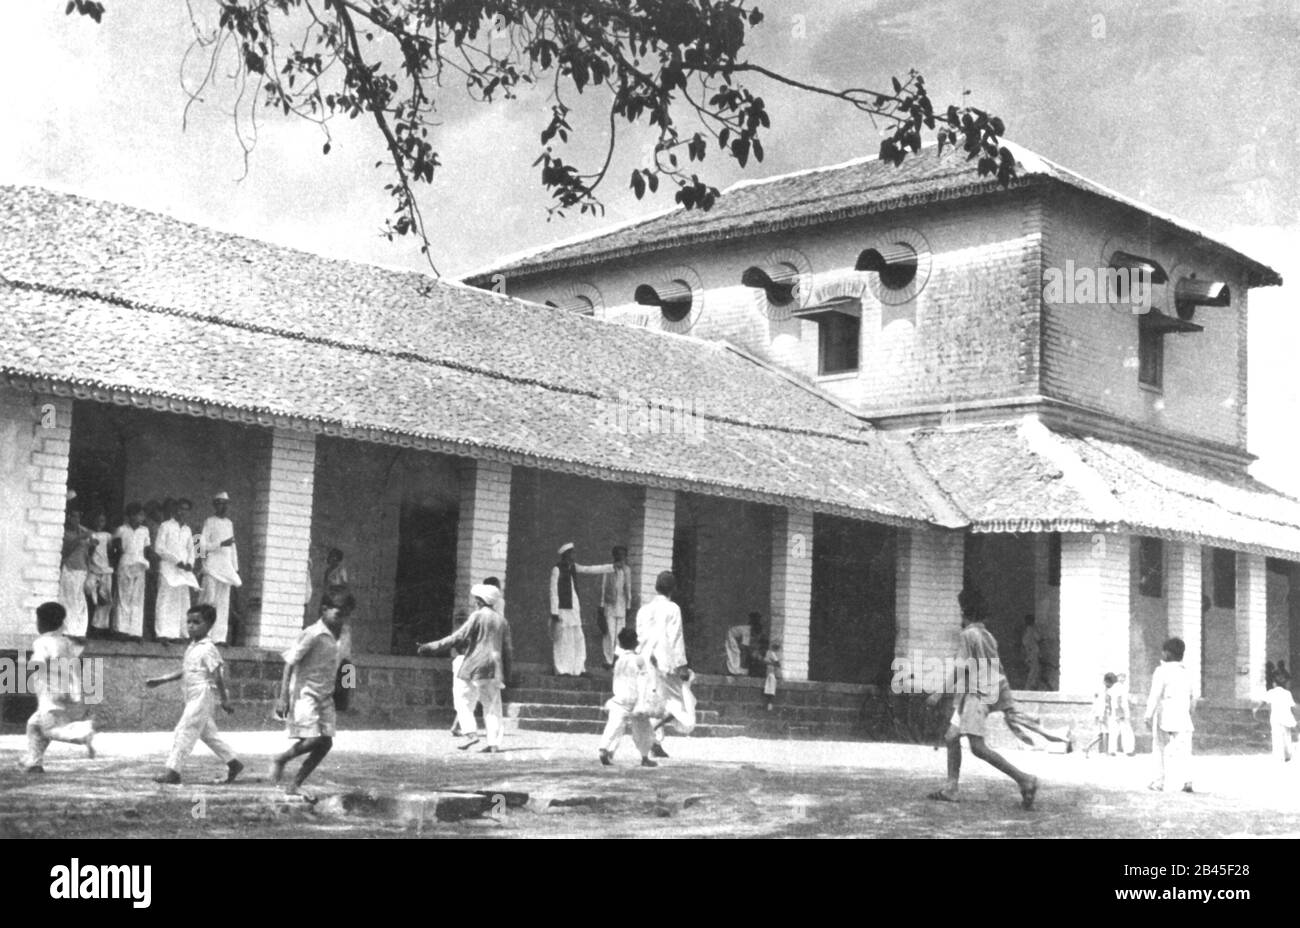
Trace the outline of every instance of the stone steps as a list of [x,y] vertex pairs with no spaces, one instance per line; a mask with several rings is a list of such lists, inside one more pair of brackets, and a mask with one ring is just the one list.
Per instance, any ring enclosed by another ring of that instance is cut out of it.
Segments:
[[[599,735],[604,731],[605,721],[564,718],[525,718],[508,718],[505,723],[506,730],[520,731],[559,732]],[[749,734],[747,727],[742,725],[708,724],[698,724],[690,737],[731,737]]]
[[[562,705],[538,703],[520,703],[513,702],[504,704],[504,717],[525,720],[544,719],[586,721],[598,722],[603,726],[608,714],[603,706],[573,705]],[[711,710],[697,710],[697,720],[700,725],[718,723],[720,714]]]

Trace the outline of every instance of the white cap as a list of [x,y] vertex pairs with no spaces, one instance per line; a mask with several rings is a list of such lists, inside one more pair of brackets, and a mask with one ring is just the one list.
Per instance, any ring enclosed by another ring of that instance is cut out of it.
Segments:
[[496,603],[499,593],[496,587],[486,584],[478,584],[471,587],[471,595],[474,597],[483,601],[489,605],[493,605]]
[[558,554],[562,554],[566,552],[574,549],[574,545],[571,541],[561,546],[558,550]]
[[229,501],[230,498],[227,492],[223,491],[220,491],[213,496],[213,500],[222,500]]

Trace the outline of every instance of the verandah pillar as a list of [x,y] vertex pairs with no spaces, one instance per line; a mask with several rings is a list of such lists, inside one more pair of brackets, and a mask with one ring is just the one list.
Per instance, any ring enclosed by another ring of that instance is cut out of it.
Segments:
[[655,581],[660,571],[672,570],[676,509],[676,491],[661,488],[647,487],[639,489],[637,502],[633,512],[629,542],[628,561],[633,574],[632,589],[634,611],[655,597]]
[[1169,542],[1168,546],[1168,574],[1167,585],[1168,607],[1168,636],[1182,638],[1186,647],[1183,664],[1191,671],[1194,695],[1200,697],[1202,684],[1202,623],[1203,619],[1202,556],[1201,546],[1193,543],[1181,543]]
[[1061,550],[1060,623],[1060,692],[1076,694],[1094,694],[1103,674],[1128,672],[1130,657],[1130,537],[1125,535],[1094,533],[1068,533],[1062,535]]
[[471,587],[494,575],[501,581],[508,609],[510,595],[506,585],[510,505],[512,485],[512,467],[508,464],[479,460],[467,462],[458,469],[460,484],[460,498],[457,528],[455,610],[469,610],[468,598]]
[[1266,560],[1263,555],[1238,552],[1237,557],[1236,611],[1236,646],[1237,670],[1235,696],[1239,699],[1260,699],[1265,689],[1264,668],[1268,658],[1266,654],[1267,634],[1267,585]]
[[[899,529],[896,574],[896,624],[895,655],[913,661],[918,653],[922,664],[929,658],[947,659],[954,655],[961,619],[958,597],[964,584],[965,538],[964,532],[929,528]],[[921,674],[921,666],[914,671]]]
[[255,647],[282,649],[293,642],[303,626],[308,579],[307,574],[311,535],[316,446],[315,435],[275,427],[271,433],[269,456],[257,479],[252,510],[253,550],[250,599],[260,599],[260,609],[253,611],[244,643]]
[[809,676],[809,662],[814,526],[813,513],[781,509],[776,512],[773,521],[770,622],[770,637],[782,641],[781,670],[783,678],[790,680],[807,680]]

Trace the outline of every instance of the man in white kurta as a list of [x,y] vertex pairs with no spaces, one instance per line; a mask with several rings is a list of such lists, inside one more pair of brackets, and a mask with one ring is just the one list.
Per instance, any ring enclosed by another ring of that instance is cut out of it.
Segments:
[[191,507],[190,500],[182,499],[176,502],[172,517],[161,524],[154,549],[159,559],[159,579],[155,613],[155,635],[161,639],[180,639],[185,637],[185,617],[191,605],[191,590],[200,589],[193,568],[193,540],[187,523]]
[[553,659],[557,675],[580,675],[585,672],[586,646],[575,579],[577,574],[596,574],[604,572],[604,568],[579,565],[573,561],[573,543],[567,543],[559,548],[560,561],[552,570],[550,580],[551,629],[553,644]]
[[[683,734],[689,734],[695,726],[696,701],[690,687],[691,674],[686,660],[680,608],[669,598],[675,593],[675,578],[669,570],[658,574],[655,587],[657,596],[638,610],[636,628],[639,643],[638,653],[648,657],[659,676],[659,683],[666,705],[666,714]],[[661,745],[665,729],[662,724],[656,731],[655,757],[668,757]]]
[[214,514],[205,520],[199,540],[199,555],[202,559],[202,584],[198,602],[212,604],[218,618],[209,636],[214,643],[225,643],[228,636],[229,605],[232,588],[241,586],[233,524],[227,516],[229,497],[223,490],[213,497]]
[[126,507],[127,521],[117,529],[114,538],[119,555],[116,571],[115,608],[112,627],[119,633],[134,637],[142,637],[144,630],[145,594],[149,564],[146,552],[152,541],[148,527],[143,524],[144,516],[143,507],[136,501]]

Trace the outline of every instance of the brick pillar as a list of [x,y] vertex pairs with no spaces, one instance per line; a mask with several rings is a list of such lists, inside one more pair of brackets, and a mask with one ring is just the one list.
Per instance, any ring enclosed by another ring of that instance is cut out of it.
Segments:
[[292,643],[303,626],[305,609],[308,558],[310,546],[316,448],[314,435],[278,428],[271,431],[269,457],[258,477],[252,509],[253,553],[250,598],[260,599],[260,610],[254,611],[244,644],[256,647],[281,649]]
[[1264,556],[1256,554],[1237,553],[1236,622],[1235,620],[1237,669],[1235,696],[1240,699],[1260,699],[1264,691],[1264,667],[1266,662],[1267,608],[1266,562]]
[[469,461],[458,469],[460,484],[460,499],[457,529],[455,608],[469,610],[469,592],[471,587],[491,575],[500,579],[508,606],[509,598],[506,581],[512,472],[511,465],[487,461]]
[[809,660],[814,532],[813,513],[780,509],[774,514],[773,525],[770,606],[770,636],[781,640],[782,678],[790,680],[809,680]]
[[1078,695],[1093,695],[1103,674],[1107,672],[1128,672],[1130,656],[1130,537],[1125,535],[1093,533],[1062,534],[1060,609],[1060,692]]
[[634,599],[633,610],[655,597],[655,579],[661,571],[672,569],[676,498],[675,491],[656,488],[642,488],[639,492],[639,501],[633,513],[629,544],[628,561],[633,574],[632,582]]
[[[954,655],[961,624],[961,615],[958,597],[963,585],[965,536],[964,532],[925,528],[899,530],[896,572],[896,656],[914,662],[913,670],[920,678],[926,658],[948,659]],[[922,665],[914,666],[918,657]]]
[[36,635],[34,610],[41,602],[57,600],[60,557],[65,520],[68,467],[73,404],[70,398],[24,393],[0,385],[0,523],[11,528],[0,541],[0,648],[26,647]]
[[1168,598],[1168,636],[1181,638],[1186,646],[1184,665],[1191,671],[1194,692],[1197,697],[1201,696],[1202,678],[1202,549],[1198,544],[1166,542],[1168,550],[1167,594]]

